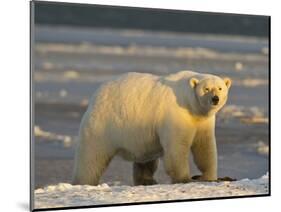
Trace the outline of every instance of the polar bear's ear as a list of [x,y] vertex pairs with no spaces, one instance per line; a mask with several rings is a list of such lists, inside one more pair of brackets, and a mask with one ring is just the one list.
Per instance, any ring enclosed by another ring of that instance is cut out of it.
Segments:
[[226,77],[226,78],[223,79],[228,89],[229,88],[231,87],[231,83],[232,83],[231,79]]
[[191,78],[189,82],[191,87],[193,88],[198,84],[199,80],[195,78]]

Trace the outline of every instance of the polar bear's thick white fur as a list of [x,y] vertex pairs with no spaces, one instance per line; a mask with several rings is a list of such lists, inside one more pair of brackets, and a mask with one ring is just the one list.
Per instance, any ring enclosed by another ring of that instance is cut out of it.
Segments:
[[151,74],[135,73],[128,73],[115,80],[106,83],[95,93],[81,122],[79,134],[79,141],[76,152],[73,180],[73,184],[84,184],[97,185],[102,174],[112,158],[116,155],[120,155],[125,159],[134,162],[134,183],[147,185],[157,183],[152,177],[157,167],[158,158],[162,157],[167,174],[171,177],[172,183],[185,183],[191,180],[188,160],[190,152],[193,152],[194,161],[201,172],[200,180],[217,180],[217,154],[215,134],[215,113],[226,103],[231,82],[229,78],[222,79],[218,76],[187,71],[182,71],[168,76],[156,76]]

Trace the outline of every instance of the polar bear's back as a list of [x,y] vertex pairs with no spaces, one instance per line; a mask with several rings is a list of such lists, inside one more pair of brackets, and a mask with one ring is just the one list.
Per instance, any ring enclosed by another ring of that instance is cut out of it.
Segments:
[[[161,113],[161,105],[165,98],[165,93],[167,89],[160,82],[161,77],[149,74],[129,73],[115,80],[104,83],[96,93],[88,109],[86,117],[91,117],[85,121],[91,126],[91,131],[102,134],[102,137],[111,142],[118,148],[126,148],[126,151],[132,152],[139,148],[137,154],[144,155],[140,150],[146,151],[146,147],[150,148],[152,152],[157,151],[159,147],[156,143],[151,143],[151,141],[157,142],[156,125],[158,114]],[[155,148],[152,147],[155,144]],[[136,154],[134,157],[138,157]]]
[[131,113],[134,117],[141,111],[143,112],[149,105],[153,105],[153,98],[151,98],[151,95],[156,95],[152,93],[155,92],[157,85],[159,77],[154,75],[149,74],[131,73],[123,75],[115,80],[105,83],[97,92],[94,100],[96,108],[100,106],[107,109],[108,112],[113,111],[115,115],[121,118],[128,118]]

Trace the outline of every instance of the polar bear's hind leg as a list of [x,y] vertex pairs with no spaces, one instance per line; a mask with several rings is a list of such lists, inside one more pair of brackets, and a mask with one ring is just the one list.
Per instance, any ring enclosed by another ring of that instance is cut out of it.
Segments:
[[86,147],[82,152],[80,148],[78,151],[79,157],[76,158],[74,171],[72,183],[75,184],[86,185],[84,184],[91,185],[98,185],[99,183],[100,178],[109,164],[112,158],[114,157],[115,153],[114,151],[109,151],[109,149],[104,148]]
[[140,163],[134,162],[133,167],[133,173],[134,185],[150,185],[157,184],[156,180],[154,180],[153,176],[157,168],[159,159],[157,159],[155,160],[149,161],[145,163]]

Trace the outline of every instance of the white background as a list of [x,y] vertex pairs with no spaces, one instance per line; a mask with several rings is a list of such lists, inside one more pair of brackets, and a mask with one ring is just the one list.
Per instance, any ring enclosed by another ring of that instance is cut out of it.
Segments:
[[[0,113],[1,133],[0,140],[1,144],[0,153],[1,158],[0,187],[0,211],[27,211],[29,199],[29,100],[30,96],[29,91],[29,2],[23,0],[5,1],[1,1],[0,12],[1,17],[0,46],[0,84],[1,88]],[[272,63],[271,70],[272,79],[271,83],[272,93],[271,105],[272,119],[272,138],[271,142],[272,152],[272,197],[252,198],[228,200],[220,200],[193,202],[135,206],[114,207],[94,209],[83,209],[74,211],[130,211],[155,210],[168,211],[172,210],[197,211],[221,211],[234,212],[247,210],[256,211],[261,211],[272,210],[274,207],[280,209],[281,191],[280,183],[281,179],[280,154],[281,148],[280,144],[281,142],[277,134],[280,129],[280,122],[278,123],[281,108],[280,101],[281,96],[279,93],[280,88],[281,70],[280,66],[281,60],[280,45],[281,35],[281,14],[279,5],[277,0],[258,1],[234,0],[230,1],[220,0],[194,0],[190,1],[170,0],[161,1],[143,0],[134,1],[128,0],[68,0],[68,2],[90,3],[114,5],[147,7],[191,10],[221,12],[242,13],[251,14],[270,15],[272,24],[271,37],[271,51],[272,55],[271,59]]]

